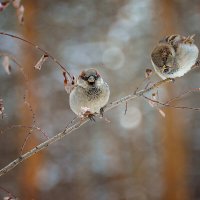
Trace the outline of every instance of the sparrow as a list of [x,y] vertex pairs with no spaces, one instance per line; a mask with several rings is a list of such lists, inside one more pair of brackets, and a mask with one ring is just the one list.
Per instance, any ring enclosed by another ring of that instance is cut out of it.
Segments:
[[102,110],[109,100],[110,92],[108,84],[104,81],[96,69],[91,68],[81,72],[76,82],[76,86],[74,87],[69,96],[69,102],[71,110],[77,115],[80,116],[84,116],[85,113],[89,113],[89,114],[93,115],[97,113],[101,113],[102,115]]
[[171,78],[172,79],[183,76],[185,74],[197,63],[197,60],[199,52],[198,48],[194,43],[194,35],[189,36],[187,37],[179,35],[171,35],[165,37],[161,40],[159,42],[153,50],[151,54],[151,61],[154,68],[157,74],[163,79]]

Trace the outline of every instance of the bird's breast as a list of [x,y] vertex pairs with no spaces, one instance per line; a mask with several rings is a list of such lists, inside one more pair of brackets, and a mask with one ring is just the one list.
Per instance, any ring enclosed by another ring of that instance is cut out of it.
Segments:
[[99,98],[100,94],[101,96],[102,90],[100,88],[96,87],[92,87],[90,88],[86,90],[85,89],[85,94],[88,98],[88,100],[91,100]]

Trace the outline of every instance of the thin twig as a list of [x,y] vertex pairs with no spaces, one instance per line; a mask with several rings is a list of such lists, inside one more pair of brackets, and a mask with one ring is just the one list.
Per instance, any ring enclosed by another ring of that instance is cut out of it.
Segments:
[[26,129],[35,130],[41,132],[46,139],[49,139],[48,134],[44,132],[41,128],[36,126],[37,125],[30,126],[22,125],[16,124],[18,125],[13,125],[8,127],[3,130],[0,131],[0,134],[4,134],[6,131],[16,128],[22,128]]
[[25,87],[26,85],[25,93],[23,99],[24,97],[24,102],[25,104],[29,109],[32,115],[33,123],[36,123],[36,119],[35,114],[33,110],[32,105],[28,102],[27,98],[30,94],[30,86],[28,77],[24,70],[24,69],[20,63],[18,63],[14,56],[9,53],[1,52],[0,51],[0,56],[8,56],[12,61],[17,66],[21,73],[25,81]]
[[9,195],[9,199],[12,200],[17,200],[17,197],[6,189],[0,186],[0,190],[1,190],[8,194]]
[[[21,148],[21,154],[26,144],[26,143],[30,137],[32,132],[32,129],[36,129],[43,133],[46,138],[49,139],[49,138],[41,129],[36,126],[36,117],[35,113],[31,104],[28,100],[28,96],[30,95],[30,86],[28,77],[24,70],[24,69],[20,63],[18,63],[14,56],[9,53],[5,52],[0,52],[0,56],[6,56],[10,59],[12,60],[12,61],[17,67],[20,71],[23,76],[23,77],[25,81],[25,85],[26,87],[25,92],[23,97],[24,101],[24,103],[28,108],[32,115],[32,122],[33,126],[29,126],[30,129],[27,135]],[[11,126],[11,128],[15,127],[17,126]],[[20,126],[24,128],[25,126]],[[28,127],[28,126],[25,127],[29,128]],[[20,127],[19,125],[18,127]]]
[[166,104],[169,104],[170,103],[178,100],[184,96],[190,93],[200,92],[200,88],[193,88],[193,89],[186,91],[180,94],[180,95],[173,98],[166,102]]
[[68,72],[64,66],[54,57],[45,50],[43,49],[39,46],[25,39],[18,36],[3,32],[0,32],[0,35],[2,35],[17,39],[26,43],[37,49],[45,55],[48,55],[53,61],[54,62],[64,71],[66,72],[71,79],[73,79],[72,75]]
[[152,99],[144,95],[142,95],[144,98],[152,102],[156,103],[165,107],[169,107],[177,109],[185,109],[189,110],[200,111],[200,108],[189,107],[185,106],[174,106],[167,103],[163,103],[159,101]]
[[30,137],[33,130],[34,129],[30,129],[27,135],[26,136],[26,137],[21,147],[20,151],[20,155],[24,154],[23,153],[23,151],[27,142]]

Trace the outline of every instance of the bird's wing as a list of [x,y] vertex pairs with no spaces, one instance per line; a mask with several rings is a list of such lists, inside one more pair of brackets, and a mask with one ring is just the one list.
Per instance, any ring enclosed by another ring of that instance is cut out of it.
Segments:
[[181,40],[182,37],[180,35],[176,34],[172,35],[166,36],[161,40],[158,42],[162,43],[166,43],[170,45],[173,45]]

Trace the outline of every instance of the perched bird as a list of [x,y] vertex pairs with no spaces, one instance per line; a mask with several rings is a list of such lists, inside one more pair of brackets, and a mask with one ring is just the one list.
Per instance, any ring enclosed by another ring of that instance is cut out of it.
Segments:
[[153,50],[151,54],[151,60],[155,70],[158,75],[163,79],[170,78],[174,79],[174,78],[183,76],[186,73],[191,70],[192,66],[196,64],[198,56],[199,51],[197,46],[194,43],[194,35],[186,37],[179,35],[170,35],[161,40]]
[[102,108],[106,105],[109,99],[110,93],[109,87],[107,83],[104,81],[100,75],[95,69],[91,68],[84,71],[82,71],[77,80],[76,86],[74,88],[71,92],[69,97],[70,99],[69,101],[71,110],[78,116],[82,116],[86,111],[90,113],[90,114],[101,113]]

